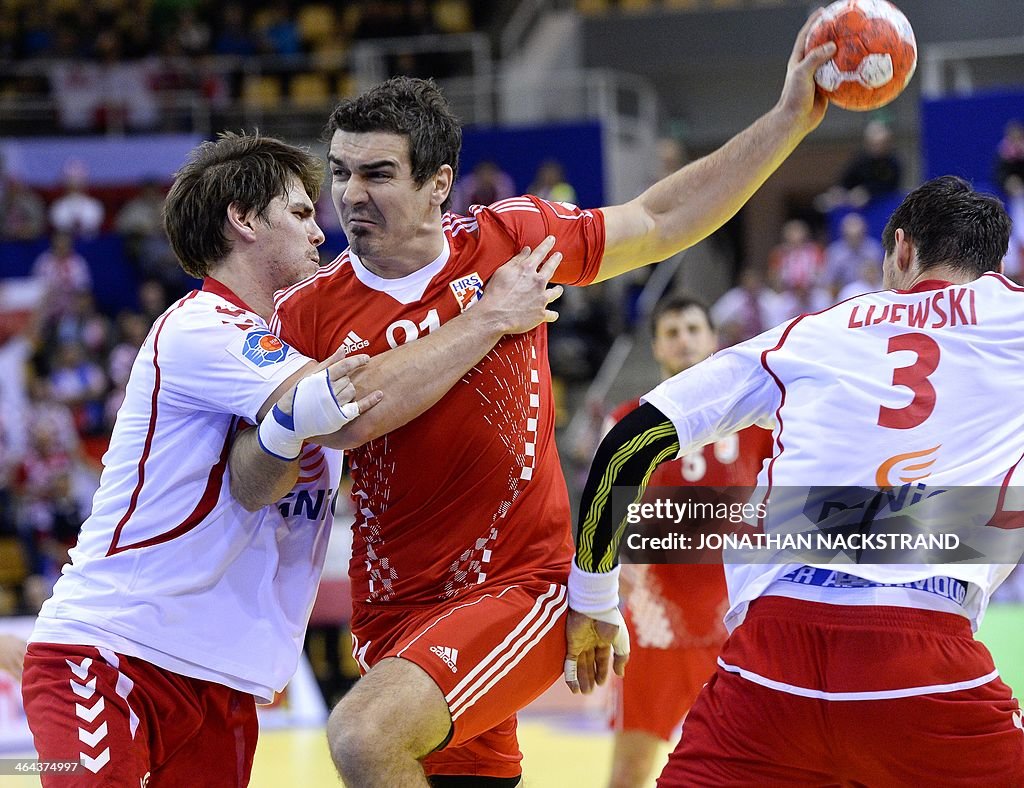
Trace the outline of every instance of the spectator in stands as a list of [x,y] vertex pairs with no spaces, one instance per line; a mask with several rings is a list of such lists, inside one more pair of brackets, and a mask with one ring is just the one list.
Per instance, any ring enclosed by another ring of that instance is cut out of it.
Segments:
[[88,172],[84,163],[77,160],[69,160],[64,167],[65,185],[63,194],[50,206],[49,216],[51,225],[54,230],[74,236],[93,237],[100,231],[105,215],[103,204],[97,199],[86,192]]
[[269,7],[265,13],[263,27],[257,31],[259,47],[264,54],[287,56],[302,54],[302,45],[298,27],[295,21],[294,14],[287,0],[279,0]]
[[222,7],[219,28],[215,34],[213,48],[215,53],[221,55],[227,55],[248,56],[256,53],[256,43],[247,26],[244,7],[240,4],[232,2]]
[[83,257],[75,251],[71,234],[66,231],[56,231],[51,237],[50,246],[35,259],[31,275],[41,283],[43,294],[41,306],[42,317],[47,320],[67,312],[78,293],[91,291],[92,279],[88,265]]
[[176,29],[172,37],[176,40],[182,52],[193,57],[203,55],[209,51],[211,40],[211,31],[209,25],[199,15],[195,7],[189,4],[181,8]]
[[778,293],[777,304],[779,311],[777,323],[802,314],[813,313],[826,309],[834,303],[831,293],[819,283],[812,281],[795,284]]
[[76,342],[64,342],[58,346],[57,353],[49,378],[50,388],[56,400],[71,409],[78,432],[82,435],[92,435],[101,433],[104,425],[104,400],[107,390],[107,379],[102,367],[88,357],[82,345]]
[[46,207],[41,197],[17,177],[8,177],[4,186],[3,195],[0,199],[0,238],[7,240],[29,241],[39,239],[46,234]]
[[165,193],[159,181],[155,178],[146,180],[137,196],[124,205],[116,217],[114,225],[117,232],[125,238],[124,252],[128,261],[136,271],[140,280],[157,279],[176,293],[186,288],[185,279],[171,249],[163,228],[161,215]]
[[859,209],[878,199],[892,195],[900,188],[903,166],[894,146],[894,136],[890,128],[880,121],[870,121],[865,128],[862,149],[848,164],[844,170],[839,184],[818,198],[816,205],[823,213],[838,207],[846,206]]
[[720,346],[727,347],[757,335],[781,322],[781,313],[777,294],[767,286],[762,269],[748,265],[741,271],[738,285],[721,296],[711,309],[713,321],[719,328]]
[[452,206],[456,212],[468,215],[470,205],[488,205],[518,195],[512,177],[498,166],[494,161],[485,159],[477,163],[469,174],[459,180]]
[[72,343],[81,345],[91,358],[98,359],[105,357],[110,344],[111,328],[109,318],[98,312],[92,292],[83,290],[76,293],[70,299],[68,308],[59,314],[55,315],[41,327],[45,350],[53,355],[62,344]]
[[29,447],[22,465],[20,490],[22,499],[19,518],[19,527],[28,550],[33,578],[26,582],[27,604],[33,612],[37,611],[68,559],[68,551],[76,543],[79,530],[84,520],[80,505],[73,493],[74,457],[66,450],[54,424],[46,421],[40,421],[33,426]]
[[[171,302],[166,285],[158,279],[147,279],[139,285],[137,297],[140,311],[148,325],[152,325],[156,320],[167,308]],[[173,294],[177,297],[184,294],[183,292]]]
[[119,339],[108,356],[106,372],[112,386],[106,398],[104,409],[104,423],[108,431],[112,429],[117,413],[124,399],[131,368],[149,330],[149,324],[140,313],[125,311],[118,316],[117,322]]
[[845,285],[840,289],[835,300],[841,302],[858,295],[877,291],[882,288],[881,267],[878,262],[864,262],[856,278]]
[[1017,118],[1008,122],[1004,129],[1004,134],[998,145],[995,170],[995,182],[1008,196],[1024,191],[1024,125]]
[[824,252],[820,244],[813,239],[809,225],[803,219],[789,219],[782,227],[780,243],[773,248],[769,256],[768,269],[769,279],[773,287],[780,292],[799,287],[804,288],[821,284],[824,272]]
[[575,189],[565,180],[564,169],[559,161],[552,159],[547,159],[540,166],[535,174],[533,182],[528,189],[528,193],[551,201],[573,203],[577,200]]
[[97,120],[100,129],[116,131],[150,129],[157,125],[158,117],[157,101],[150,80],[151,75],[148,63],[141,60],[124,60],[123,55],[123,44],[121,34],[116,30],[102,30],[96,38],[96,53],[100,62],[100,101]]
[[849,213],[840,222],[840,237],[826,247],[825,259],[824,284],[831,289],[833,295],[838,294],[843,287],[857,279],[866,265],[879,270],[884,254],[880,241],[868,236],[866,220],[859,213]]
[[148,236],[160,232],[162,227],[162,210],[164,199],[164,192],[158,180],[154,178],[144,180],[137,196],[125,203],[115,218],[115,230],[120,234],[126,236]]

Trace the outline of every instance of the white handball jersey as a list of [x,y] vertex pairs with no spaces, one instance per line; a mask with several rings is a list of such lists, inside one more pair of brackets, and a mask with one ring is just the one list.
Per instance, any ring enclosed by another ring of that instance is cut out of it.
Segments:
[[297,486],[276,505],[248,513],[230,494],[226,460],[241,417],[253,423],[261,406],[284,380],[310,361],[271,334],[265,322],[220,283],[207,279],[203,291],[194,291],[169,308],[154,324],[133,365],[123,405],[119,411],[92,510],[51,597],[42,608],[32,638],[34,642],[92,645],[143,659],[169,671],[229,686],[268,702],[294,674],[323,564],[340,467],[340,452],[306,447]]
[[[681,443],[680,456],[752,424],[773,429],[773,458],[762,468],[753,502],[767,499],[766,535],[790,513],[778,511],[773,489],[785,500],[785,490],[815,486],[931,489],[955,487],[979,488],[986,504],[967,513],[980,525],[999,524],[983,531],[996,544],[1020,544],[1019,489],[1022,480],[1012,478],[1024,454],[1024,413],[1019,394],[1024,388],[1024,289],[994,272],[964,286],[929,280],[908,291],[886,291],[861,295],[818,313],[800,316],[766,333],[721,352],[662,384],[644,398],[673,421]],[[1012,569],[1012,563],[811,564],[844,571],[874,583],[911,583],[942,575],[966,582],[967,596],[955,608],[977,627],[991,594]],[[731,605],[725,621],[731,630],[742,621],[750,601],[768,592],[824,599],[819,588],[802,595],[779,590],[781,577],[798,568],[779,551],[777,560],[735,564],[739,552],[725,552]],[[931,607],[919,590],[856,588],[857,593],[843,596],[842,604],[889,604]]]

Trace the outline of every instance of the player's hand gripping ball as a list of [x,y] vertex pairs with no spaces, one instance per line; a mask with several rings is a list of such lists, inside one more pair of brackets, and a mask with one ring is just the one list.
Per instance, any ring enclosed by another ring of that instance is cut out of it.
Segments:
[[835,56],[817,70],[815,79],[819,88],[833,104],[849,110],[864,111],[876,109],[894,100],[908,84],[915,70],[917,61],[917,45],[911,25],[902,12],[887,0],[837,0],[826,7],[818,20],[808,33],[806,49],[811,49],[831,40],[838,46]]

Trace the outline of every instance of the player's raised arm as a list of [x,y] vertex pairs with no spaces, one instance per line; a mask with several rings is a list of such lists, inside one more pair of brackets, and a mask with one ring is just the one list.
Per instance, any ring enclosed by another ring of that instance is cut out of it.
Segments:
[[788,65],[786,77],[780,99],[772,109],[717,150],[664,178],[628,203],[603,209],[606,223],[605,253],[596,281],[600,281],[644,265],[663,260],[705,238],[731,218],[791,153],[803,138],[820,124],[829,102],[815,89],[814,72],[835,53],[835,45],[831,42],[805,53],[804,44],[809,29],[819,12],[810,17],[797,36]]
[[[547,287],[562,257],[559,253],[550,254],[555,239],[549,236],[534,250],[526,249],[501,266],[488,281],[484,297],[471,308],[422,338],[356,364],[331,358],[321,368],[334,362],[337,375],[332,381],[333,402],[326,385],[317,386],[318,397],[308,417],[292,422],[290,402],[300,402],[291,390],[282,394],[285,404],[268,401],[259,429],[240,434],[232,449],[229,466],[232,493],[246,508],[255,509],[278,500],[293,485],[297,472],[297,457],[303,439],[313,437],[316,442],[335,448],[352,448],[404,425],[433,405],[494,347],[504,335],[527,332],[542,323],[557,320],[557,313],[547,307],[562,294],[562,287]],[[333,430],[312,431],[298,425],[311,423],[312,418],[335,424]],[[311,386],[306,382],[300,382],[295,390]]]

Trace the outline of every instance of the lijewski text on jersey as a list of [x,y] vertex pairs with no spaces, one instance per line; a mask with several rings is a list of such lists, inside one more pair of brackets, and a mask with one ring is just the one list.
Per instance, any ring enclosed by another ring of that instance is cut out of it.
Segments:
[[885,304],[854,304],[849,315],[848,328],[854,329],[886,323],[901,324],[914,328],[925,328],[936,329],[961,325],[977,325],[978,321],[974,291],[966,287],[953,287],[932,292],[914,302]]

